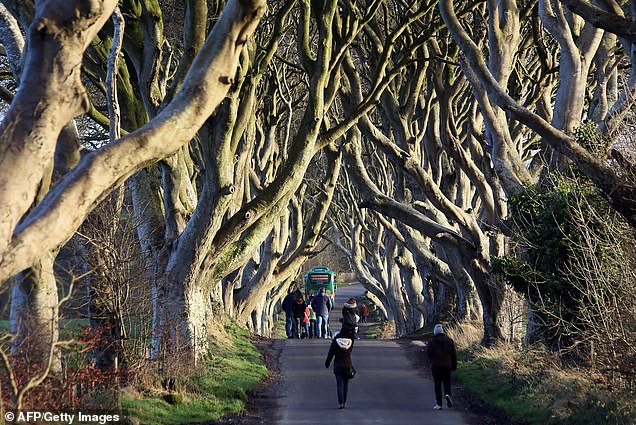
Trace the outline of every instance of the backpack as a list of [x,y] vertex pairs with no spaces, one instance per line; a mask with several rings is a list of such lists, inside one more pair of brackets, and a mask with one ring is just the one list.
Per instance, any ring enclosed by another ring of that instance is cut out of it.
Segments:
[[357,316],[354,311],[345,311],[343,314],[343,318],[342,323],[343,327],[347,327],[353,329],[357,326]]

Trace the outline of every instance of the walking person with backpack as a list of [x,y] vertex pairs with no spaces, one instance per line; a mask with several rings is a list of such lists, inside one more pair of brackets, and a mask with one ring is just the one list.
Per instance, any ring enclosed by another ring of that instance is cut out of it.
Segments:
[[341,321],[343,329],[347,328],[355,339],[359,339],[356,335],[357,330],[358,326],[359,317],[356,313],[356,300],[353,298],[349,298],[345,303],[342,310],[342,317]]
[[447,407],[451,408],[453,404],[451,396],[451,371],[456,370],[457,364],[456,348],[453,340],[445,334],[442,324],[436,324],[434,328],[434,335],[427,345],[427,356],[430,362],[434,383],[436,402],[434,410],[442,410],[442,383],[444,388],[444,397],[447,403]]
[[324,366],[328,369],[333,358],[333,371],[336,381],[337,396],[340,410],[346,408],[349,381],[354,377],[356,372],[353,366],[351,357],[354,341],[354,334],[347,329],[343,327],[339,333],[335,336],[331,343],[330,348]]

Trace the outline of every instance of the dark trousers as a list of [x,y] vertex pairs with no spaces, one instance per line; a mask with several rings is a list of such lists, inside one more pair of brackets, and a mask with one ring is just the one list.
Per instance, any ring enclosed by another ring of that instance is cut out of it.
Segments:
[[302,323],[302,318],[295,318],[294,321],[294,337],[299,338],[300,338],[301,329]]
[[295,335],[294,334],[294,318],[292,314],[286,314],[286,325],[285,323],[286,335],[289,339],[290,338]]
[[335,374],[336,379],[337,391],[337,395],[339,404],[343,404],[346,403],[347,399],[348,387],[349,379],[340,374]]
[[451,369],[446,367],[432,367],[432,376],[433,374],[436,401],[439,406],[442,406],[442,382],[444,387],[444,394],[451,396]]

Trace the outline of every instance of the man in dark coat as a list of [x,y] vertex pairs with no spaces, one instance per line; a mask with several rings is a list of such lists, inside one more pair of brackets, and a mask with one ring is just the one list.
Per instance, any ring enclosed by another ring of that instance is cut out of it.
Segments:
[[305,302],[301,292],[297,292],[295,300],[292,306],[292,310],[294,319],[294,326],[293,330],[294,336],[299,339],[301,338],[301,329],[305,313],[306,308],[307,306]]
[[316,330],[318,338],[328,338],[327,332],[329,312],[331,310],[332,306],[330,298],[325,293],[324,288],[320,288],[319,293],[312,298],[311,305],[316,314],[316,325],[317,329]]
[[294,318],[292,308],[296,297],[292,286],[289,290],[288,294],[284,299],[282,303],[282,309],[285,313],[286,317],[285,326],[286,334],[288,338],[293,338],[294,333],[293,330],[294,322]]
[[427,356],[430,362],[434,382],[436,401],[435,410],[442,410],[442,393],[441,388],[443,382],[445,398],[447,403],[447,407],[452,407],[451,390],[451,371],[456,370],[457,365],[456,348],[453,340],[445,335],[443,328],[441,324],[437,324],[434,328],[434,337],[427,343]]

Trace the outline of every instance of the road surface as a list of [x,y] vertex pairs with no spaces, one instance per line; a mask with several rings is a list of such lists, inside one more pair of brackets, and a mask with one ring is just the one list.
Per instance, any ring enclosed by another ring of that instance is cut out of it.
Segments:
[[[279,402],[281,425],[319,424],[385,424],[390,425],[405,424],[466,425],[459,412],[453,409],[433,410],[435,402],[432,380],[424,378],[413,367],[398,344],[394,341],[363,339],[355,341],[352,359],[358,375],[350,381],[347,408],[338,410],[335,379],[331,368],[325,369],[324,363],[330,344],[328,339],[301,340],[289,339],[275,341],[275,347],[280,353],[281,384]],[[331,322],[333,330],[337,330],[341,327],[338,321],[343,304],[349,297],[361,295],[364,291],[360,284],[338,288],[336,303]]]

